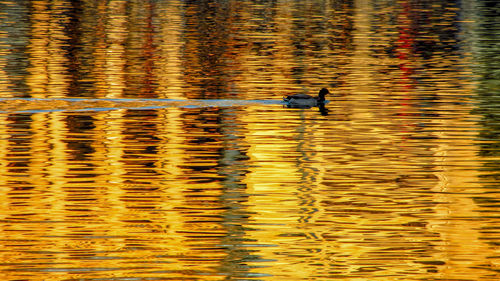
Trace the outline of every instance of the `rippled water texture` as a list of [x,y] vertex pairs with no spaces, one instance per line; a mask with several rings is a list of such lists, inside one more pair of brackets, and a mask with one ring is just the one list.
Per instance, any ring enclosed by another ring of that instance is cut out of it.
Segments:
[[[369,1],[174,1],[6,1],[0,0],[0,280],[405,280],[500,280],[500,5],[495,1]],[[282,101],[282,96],[295,93],[316,94],[323,86],[331,91],[326,106],[306,109],[288,108]]]

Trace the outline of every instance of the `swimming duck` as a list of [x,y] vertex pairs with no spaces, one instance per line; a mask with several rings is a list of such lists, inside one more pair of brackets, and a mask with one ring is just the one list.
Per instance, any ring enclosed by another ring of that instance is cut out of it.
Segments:
[[329,92],[326,88],[322,88],[319,92],[318,96],[316,97],[311,96],[306,94],[297,94],[284,97],[283,100],[287,105],[288,107],[299,108],[309,108],[314,107],[320,105],[324,105],[326,100],[325,99],[325,95],[330,93]]

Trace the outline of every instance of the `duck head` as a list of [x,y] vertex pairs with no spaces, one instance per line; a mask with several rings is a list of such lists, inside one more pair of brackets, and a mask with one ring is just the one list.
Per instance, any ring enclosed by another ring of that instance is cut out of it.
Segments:
[[325,95],[329,94],[330,93],[326,88],[322,88],[319,92],[318,97],[318,101],[323,102],[325,101]]

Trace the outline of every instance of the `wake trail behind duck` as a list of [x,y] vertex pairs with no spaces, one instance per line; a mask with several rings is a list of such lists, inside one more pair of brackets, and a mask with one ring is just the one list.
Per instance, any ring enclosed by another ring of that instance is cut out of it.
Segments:
[[0,113],[9,113],[13,112],[18,113],[55,112],[66,111],[103,111],[125,109],[134,109],[141,110],[167,108],[171,107],[188,108],[219,107],[237,107],[255,105],[279,105],[284,103],[282,101],[272,100],[236,100],[226,99],[186,100],[164,99],[145,99],[121,98],[117,99],[111,98],[97,98],[93,99],[81,98],[0,98]]

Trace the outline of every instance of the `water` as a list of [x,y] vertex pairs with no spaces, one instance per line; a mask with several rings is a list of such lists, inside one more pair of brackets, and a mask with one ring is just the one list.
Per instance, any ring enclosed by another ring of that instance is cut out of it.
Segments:
[[[498,4],[490,1],[126,1],[0,1],[0,275],[3,280],[496,280],[500,279],[499,98],[500,82]],[[325,108],[289,109],[280,100],[290,93],[317,93],[322,86],[332,91]]]

